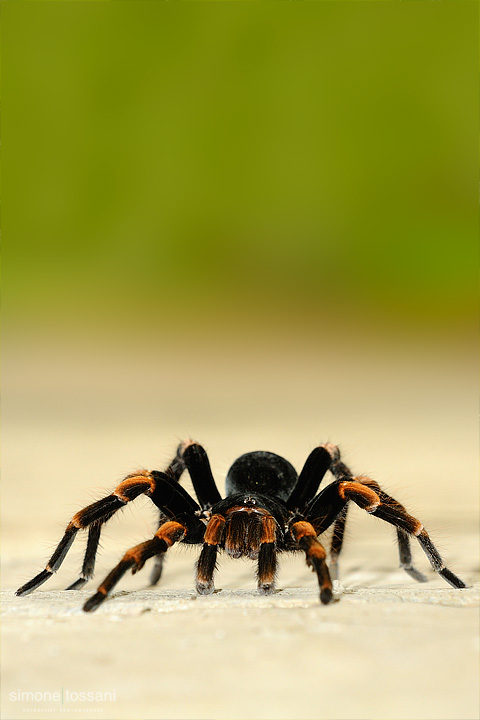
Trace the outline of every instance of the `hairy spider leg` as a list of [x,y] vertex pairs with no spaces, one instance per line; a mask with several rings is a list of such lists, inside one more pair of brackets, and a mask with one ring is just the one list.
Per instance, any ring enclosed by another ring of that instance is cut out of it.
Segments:
[[274,593],[277,570],[277,558],[276,541],[277,523],[272,515],[266,515],[261,518],[261,525],[260,546],[258,558],[257,573],[257,583],[258,591],[264,595]]
[[215,589],[214,582],[214,574],[217,567],[217,555],[218,547],[222,540],[224,532],[226,521],[225,517],[220,514],[213,514],[208,522],[204,537],[204,541],[202,549],[196,565],[196,588],[198,593],[206,595],[213,593]]
[[[416,537],[435,571],[439,573],[443,579],[455,588],[466,588],[465,583],[446,567],[441,557],[421,522],[409,514],[402,505],[382,491],[379,493],[365,482],[369,478],[362,478],[362,481],[354,480],[340,481],[329,486],[326,490],[336,491],[339,499],[339,512],[343,509],[344,504],[351,500],[367,512],[393,525],[404,534]],[[324,531],[328,526],[327,522],[316,522],[315,527],[319,533]],[[320,500],[323,493],[318,496],[318,508],[322,507]]]
[[150,574],[149,582],[152,587],[158,584],[159,581],[163,572],[164,560],[164,554],[160,554],[154,557],[154,562]]
[[[399,527],[396,527],[400,566],[414,579],[418,582],[428,582],[428,577],[413,566],[412,559],[412,554],[410,544],[410,536],[407,531]],[[401,513],[408,514],[405,507],[384,491],[381,488],[375,481],[371,480],[367,483],[364,478],[359,478],[366,484],[373,488],[384,505],[395,508]]]
[[186,527],[175,521],[167,521],[158,530],[153,538],[128,550],[120,562],[108,575],[98,588],[96,593],[85,602],[83,609],[86,612],[94,611],[107,597],[126,572],[131,568],[133,574],[142,568],[147,559],[160,553],[165,554],[169,547],[184,537],[187,531]]
[[[330,549],[330,571],[332,579],[338,579],[339,573],[339,567],[338,560],[343,544],[348,508],[348,503],[345,503],[341,508],[335,520]],[[340,451],[338,447],[330,443],[321,446],[328,452],[330,461],[329,469],[336,479],[353,479],[353,475],[349,468],[341,461]]]
[[348,502],[342,509],[340,513],[337,517],[334,524],[330,548],[330,572],[332,580],[338,580],[339,572],[338,557],[342,549],[344,537],[348,507]]
[[[78,579],[65,589],[69,590],[75,590],[80,588],[93,577],[96,557],[100,539],[101,527],[111,516],[90,525],[87,545],[81,572]],[[165,471],[167,475],[176,481],[179,480],[185,468],[185,464],[179,455],[178,450],[176,455]],[[156,584],[160,578],[163,568],[163,555],[159,555],[156,563],[152,571],[151,584]],[[159,518],[159,527],[169,518],[160,511]]]
[[94,574],[95,563],[99,544],[102,526],[106,522],[105,518],[104,520],[95,522],[90,525],[88,532],[88,538],[81,571],[78,579],[68,586],[65,590],[76,590],[80,588],[90,580]]
[[[173,471],[180,470],[174,478],[178,481],[184,469],[188,469],[196,495],[203,510],[210,508],[222,498],[215,484],[207,454],[202,446],[191,440],[185,440],[177,447],[177,455],[170,467]],[[150,586],[156,585],[161,577],[165,555],[161,554],[156,557],[150,576]],[[160,525],[165,519],[161,512],[160,517]]]
[[[178,483],[186,467],[185,463],[180,453],[181,445],[179,445],[177,449],[175,457],[165,471],[166,474]],[[153,586],[157,585],[161,577],[163,571],[165,554],[162,553],[155,556],[150,575],[150,585]],[[160,510],[159,515],[158,528],[160,528],[169,518]]]
[[[182,472],[179,464],[184,462],[178,454],[179,465],[174,467],[175,473],[161,473],[157,471],[152,472],[158,484],[152,492],[150,497],[160,510],[160,528],[165,521],[173,518],[177,519],[180,515],[188,520],[188,526],[192,525],[191,530],[195,530],[193,537],[203,537],[205,526],[198,518],[200,507],[184,488],[178,482]],[[161,576],[163,569],[165,554],[162,552],[156,555],[150,576],[150,585],[153,586],[157,584]],[[172,490],[175,502],[167,501],[166,496],[167,485],[171,496]],[[201,542],[200,538],[192,542]]]
[[188,440],[180,444],[177,452],[185,464],[190,475],[195,492],[202,510],[210,509],[222,499],[214,481],[208,457],[204,448],[196,442]]
[[[175,458],[171,462],[164,473],[178,482],[187,466],[197,495],[201,500],[202,508],[220,500],[220,496],[214,482],[206,452],[202,447],[192,441],[188,440],[183,442],[178,446]],[[95,560],[100,538],[100,526],[110,518],[91,525],[89,529],[89,535],[82,570],[79,579],[71,584],[67,589],[78,589],[93,577]],[[150,586],[156,585],[160,579],[163,569],[165,554],[161,553],[155,557],[155,561],[150,576]],[[161,510],[159,516],[159,528],[169,519]]]
[[[385,504],[398,507],[400,511],[406,512],[405,508],[393,498],[385,493],[375,481],[365,476],[354,476],[350,469],[341,461],[340,451],[337,446],[330,444],[323,446],[329,451],[331,458],[330,470],[336,479],[342,481],[348,480],[360,482],[375,489]],[[347,503],[337,518],[334,525],[330,550],[330,571],[333,579],[338,579],[338,560],[343,544],[348,507]],[[397,527],[397,537],[400,565],[409,575],[419,582],[427,582],[427,577],[413,566],[409,535]]]
[[155,486],[149,496],[163,514],[169,518],[158,530],[152,539],[138,545],[128,550],[118,565],[112,570],[93,596],[85,603],[84,610],[88,612],[96,609],[104,600],[130,567],[134,573],[142,568],[146,560],[152,557],[165,554],[166,550],[174,543],[180,540],[194,544],[201,542],[205,531],[205,524],[195,514],[201,510],[198,505],[183,487],[177,484],[171,477],[158,471],[152,471],[152,475],[155,481]]
[[407,532],[397,527],[396,529],[397,535],[397,540],[399,555],[400,565],[405,571],[409,575],[418,582],[428,582],[427,576],[416,568],[413,564],[412,559],[412,555],[410,543],[410,537]]
[[293,489],[287,501],[287,507],[292,510],[299,510],[304,508],[312,499],[317,493],[320,484],[331,464],[331,456],[325,446],[319,446],[312,451],[308,457]]
[[[335,522],[333,530],[330,552],[330,571],[332,579],[338,579],[338,557],[342,548],[344,537],[347,513],[349,504],[347,503],[342,510]],[[407,532],[398,527],[396,528],[400,565],[410,576],[418,582],[427,582],[428,578],[413,565],[410,543],[410,538]],[[381,490],[377,483],[372,480],[367,483],[365,478],[357,478],[355,479],[374,488],[383,503],[393,506],[397,506],[400,511],[406,512],[405,508],[391,497]]]
[[[93,577],[97,552],[99,544],[101,531],[101,526],[111,518],[113,514],[93,523],[90,525],[86,549],[80,575],[78,579],[66,588],[68,590],[76,590],[80,588]],[[165,472],[178,482],[185,467],[183,461],[179,458],[177,454],[168,467]],[[154,568],[152,575],[155,573],[155,584],[160,578],[163,567],[163,555],[158,557],[159,563]],[[160,512],[159,527],[168,519],[162,512]]]
[[[113,516],[115,512],[140,495],[150,491],[154,484],[151,474],[146,471],[142,471],[128,476],[120,483],[112,494],[89,505],[75,514],[66,529],[64,535],[47,564],[44,570],[17,590],[16,595],[24,595],[28,594],[37,588],[52,576],[60,567],[73,542],[78,531],[93,525],[100,526]],[[94,558],[98,546],[99,534],[98,527],[91,531],[87,545],[86,558],[84,562],[87,572],[87,581],[89,571],[93,570]]]
[[[195,492],[202,509],[208,509],[221,499],[212,474],[208,457],[202,446],[191,440],[186,440],[178,445],[176,456],[166,472],[178,482],[184,470],[188,469]],[[155,557],[150,576],[150,585],[153,586],[157,584],[162,574],[165,554],[161,553]],[[168,518],[160,512],[159,527]]]
[[323,546],[318,539],[316,530],[310,522],[303,520],[297,520],[291,526],[290,531],[299,548],[305,551],[307,565],[316,572],[320,589],[320,599],[323,604],[329,604],[333,599],[332,582],[330,576],[328,567],[326,563],[326,552]]
[[[81,573],[77,581],[71,584],[67,589],[77,589],[83,585],[92,577],[99,543],[101,528],[117,511],[142,494],[148,494],[154,503],[159,507],[155,491],[157,483],[160,477],[164,477],[163,486],[171,487],[175,482],[165,474],[143,470],[127,476],[116,488],[112,494],[93,503],[76,513],[66,528],[64,535],[47,564],[44,570],[17,590],[16,595],[24,595],[29,594],[45,582],[58,570],[72,545],[78,531],[89,528],[89,533],[86,550]],[[197,504],[188,496],[195,508],[199,509]]]

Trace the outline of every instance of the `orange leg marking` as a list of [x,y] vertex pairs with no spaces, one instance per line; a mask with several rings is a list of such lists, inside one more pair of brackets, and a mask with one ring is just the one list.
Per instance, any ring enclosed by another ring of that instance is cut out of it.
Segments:
[[291,532],[301,549],[305,550],[307,564],[316,572],[320,588],[320,598],[322,603],[327,604],[333,600],[332,588],[332,584],[328,568],[326,562],[326,552],[324,548],[317,538],[315,529],[309,522],[303,521],[298,521],[292,525]]
[[167,545],[171,546],[180,539],[186,534],[186,528],[181,524],[175,521],[167,521],[162,525],[154,536],[165,541]]
[[197,571],[196,586],[198,594],[210,594],[214,592],[214,583],[213,579],[216,566],[217,548],[222,538],[226,522],[225,518],[221,514],[216,514],[211,517],[207,525],[204,537],[204,544],[196,566]]
[[317,534],[313,526],[309,522],[305,521],[298,521],[292,525],[291,531],[294,538],[298,543],[304,536],[316,538]]
[[209,521],[206,530],[204,538],[204,542],[209,545],[218,545],[221,539],[225,525],[225,518],[221,515],[217,514],[212,516]]
[[[375,482],[366,477],[361,476],[352,481],[344,481],[339,484],[339,493],[342,498],[354,500],[360,507],[370,513],[373,513],[378,510],[377,516],[386,520],[385,513],[394,511],[401,522],[400,524],[392,523],[417,537],[423,532],[423,525],[417,519],[410,515],[400,503],[386,495]],[[375,487],[378,492],[374,491],[371,487]],[[380,496],[385,499],[383,503]]]
[[158,544],[158,540],[164,541],[165,545],[160,545],[160,552],[166,552],[166,549],[171,546],[185,535],[186,530],[184,526],[175,521],[166,521],[159,529],[155,535],[153,540],[149,540],[139,544],[128,550],[123,557],[122,562],[134,561],[135,565],[133,572],[136,572],[142,568],[145,562],[152,554],[151,549],[155,547],[154,543]]
[[377,493],[362,482],[354,481],[344,481],[339,484],[339,495],[344,499],[357,498],[361,498],[367,503],[362,507],[368,512],[372,512],[380,506],[381,502]]
[[142,470],[127,476],[127,478],[118,485],[113,494],[125,502],[129,502],[130,498],[124,494],[125,490],[135,485],[142,483],[146,483],[150,486],[150,490],[153,490],[155,486],[155,481],[149,471]]
[[128,561],[133,560],[136,566],[136,570],[140,570],[144,563],[143,556],[144,551],[151,546],[151,539],[138,545],[128,550],[125,554],[122,561]]
[[261,518],[262,530],[260,540],[260,544],[267,543],[274,543],[276,538],[276,521],[272,516],[268,515]]

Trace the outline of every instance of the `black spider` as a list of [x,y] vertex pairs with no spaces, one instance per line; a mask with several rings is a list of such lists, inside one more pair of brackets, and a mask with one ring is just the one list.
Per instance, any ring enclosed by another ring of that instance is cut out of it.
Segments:
[[[126,477],[112,494],[88,506],[74,515],[45,569],[17,591],[16,595],[26,595],[44,583],[61,565],[79,530],[89,528],[88,541],[80,578],[66,589],[78,589],[92,577],[102,524],[111,518],[114,513],[141,494],[146,494],[160,511],[160,525],[153,538],[130,549],[84,606],[84,611],[94,611],[104,600],[129,568],[134,573],[141,569],[148,558],[156,557],[150,584],[155,585],[161,576],[164,554],[176,541],[203,545],[196,567],[196,588],[201,595],[214,592],[213,580],[219,547],[235,558],[246,556],[257,561],[258,590],[266,595],[274,591],[278,552],[303,550],[308,564],[318,576],[321,603],[328,604],[333,599],[331,578],[338,575],[338,557],[342,547],[348,504],[351,500],[367,512],[396,526],[401,566],[417,581],[424,582],[427,578],[412,565],[409,536],[416,537],[434,569],[453,587],[466,588],[465,583],[446,567],[422,524],[408,513],[403,506],[383,491],[376,482],[366,476],[354,476],[340,458],[339,448],[328,443],[315,448],[310,454],[299,476],[287,460],[273,453],[260,451],[244,454],[234,462],[226,477],[226,498],[222,499],[214,481],[206,451],[197,443],[189,440],[180,444],[175,457],[165,472],[143,470]],[[334,523],[330,557],[330,573],[326,561],[326,551],[318,539]],[[199,504],[178,483],[184,469],[188,469]],[[320,483],[329,469],[335,480],[317,494]]]

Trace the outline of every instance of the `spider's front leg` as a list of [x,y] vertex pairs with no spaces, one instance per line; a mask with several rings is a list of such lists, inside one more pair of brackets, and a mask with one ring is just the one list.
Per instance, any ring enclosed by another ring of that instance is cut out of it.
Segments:
[[96,593],[85,602],[83,609],[87,612],[94,611],[107,597],[126,572],[130,569],[135,573],[142,568],[147,559],[156,555],[163,554],[176,542],[184,537],[187,531],[185,526],[175,521],[166,521],[159,529],[153,538],[134,547],[127,551],[121,561],[109,574],[98,588]]
[[[69,590],[80,589],[85,583],[93,577],[96,557],[100,538],[101,526],[108,518],[92,524],[89,529],[88,541],[81,572],[79,578],[65,589]],[[186,467],[184,460],[180,451],[182,446],[177,447],[176,455],[165,471],[165,475],[172,480],[178,482]],[[160,555],[155,558],[155,564],[152,570],[150,581],[152,586],[157,584],[161,576],[163,565],[163,555]],[[164,513],[160,512],[159,527],[169,518]],[[125,479],[129,481],[140,473],[133,473]],[[114,492],[121,491],[121,485]],[[140,474],[148,474],[146,470]],[[152,488],[147,488],[147,494]],[[153,477],[152,472],[149,476]]]
[[[189,439],[180,443],[177,448],[176,455],[165,472],[169,477],[178,482],[183,474],[184,470],[188,468],[190,475],[195,477],[195,482],[194,487],[198,486],[206,486],[206,492],[209,496],[211,492],[211,482],[216,487],[212,476],[208,459],[204,450],[194,441]],[[159,581],[162,575],[165,555],[163,553],[155,556],[153,566],[150,575],[150,585],[155,586]],[[160,510],[158,528],[168,520],[168,517]],[[199,447],[199,451],[195,450]]]
[[[22,596],[31,593],[52,576],[60,567],[75,539],[76,535],[79,530],[89,529],[87,544],[81,571],[79,578],[69,586],[67,590],[78,589],[93,577],[95,563],[102,527],[117,511],[142,494],[151,494],[155,488],[154,472],[142,470],[127,476],[115,489],[111,495],[93,503],[76,513],[67,527],[64,535],[47,564],[44,570],[17,590],[16,595]],[[186,466],[177,450],[177,455],[167,468],[166,474],[173,481],[178,481]]]
[[[328,452],[331,459],[330,464],[330,470],[336,479],[342,481],[358,481],[374,489],[385,504],[398,507],[401,511],[406,512],[404,508],[395,500],[384,492],[376,482],[370,478],[363,476],[355,477],[349,468],[342,462],[339,448],[331,443],[327,443],[322,446]],[[334,523],[330,552],[330,571],[333,579],[338,579],[338,560],[342,549],[344,537],[348,507],[348,503],[338,505],[341,509]],[[409,575],[419,582],[426,582],[428,578],[413,565],[409,534],[397,526],[397,537],[400,565]]]
[[155,481],[155,486],[150,495],[151,499],[157,506],[162,514],[170,519],[161,525],[153,538],[128,550],[120,562],[109,574],[93,596],[84,604],[84,610],[88,612],[96,609],[107,597],[118,582],[129,569],[134,573],[141,569],[147,559],[156,556],[163,556],[170,546],[176,542],[188,538],[185,542],[198,543],[202,541],[205,530],[205,524],[199,518],[200,508],[187,491],[175,482],[169,476],[153,470],[152,474]]
[[[466,588],[465,583],[446,567],[441,557],[421,522],[409,514],[402,505],[381,490],[377,484],[368,478],[362,476],[348,480],[339,480],[325,488],[314,500],[307,509],[307,516],[318,534],[323,533],[342,513],[348,502],[352,501],[367,512],[394,525],[400,541],[409,536],[416,537],[429,560],[434,570],[440,574],[446,582],[456,588]],[[409,570],[413,570],[412,574],[418,581],[423,576],[411,566],[409,546],[406,559],[410,564]],[[405,546],[400,545],[400,551],[405,550]]]
[[317,538],[317,532],[311,523],[305,520],[296,520],[291,526],[290,531],[292,536],[300,549],[305,550],[307,565],[316,572],[320,588],[320,599],[323,604],[327,604],[333,601],[333,596],[332,583],[328,567],[326,561],[326,552],[323,546]]
[[446,582],[456,588],[465,588],[466,584],[450,570],[446,566],[424,527],[420,521],[408,514],[404,507],[381,491],[378,493],[363,482],[354,481],[341,482],[338,486],[338,491],[341,497],[352,499],[357,505],[371,514],[392,524],[399,530],[416,537],[429,560],[434,570],[438,572]]
[[26,595],[36,589],[52,576],[59,569],[73,542],[78,531],[89,528],[89,536],[81,574],[78,580],[71,585],[69,589],[75,589],[81,586],[92,576],[100,537],[101,526],[111,518],[115,512],[140,495],[151,491],[154,485],[154,481],[152,475],[146,471],[130,474],[122,483],[120,483],[112,494],[86,507],[75,514],[66,529],[64,535],[43,571],[16,591],[16,595]]
[[213,514],[208,522],[203,541],[203,547],[196,565],[196,588],[198,593],[206,595],[215,592],[214,579],[214,574],[217,567],[217,555],[218,547],[222,540],[226,523],[225,517],[221,514]]
[[257,571],[258,591],[265,595],[272,594],[275,590],[275,583],[277,571],[277,552],[276,543],[277,523],[272,515],[265,515],[261,520],[260,548],[259,551]]
[[[177,455],[181,458],[189,472],[195,492],[202,510],[208,513],[212,507],[221,501],[221,496],[216,486],[207,453],[200,444],[192,440],[184,440],[177,449]],[[203,540],[203,547],[196,566],[196,584],[197,592],[201,594],[209,594],[214,592],[214,583],[213,579],[216,567],[217,553],[218,546],[222,540],[226,519],[220,514],[213,514],[209,520]]]
[[[330,551],[330,571],[332,579],[338,580],[338,560],[342,549],[344,537],[348,507],[347,502],[335,521],[333,529]],[[410,539],[408,533],[398,527],[396,528],[400,565],[410,576],[418,582],[427,582],[428,578],[413,565],[412,554],[410,544]],[[398,505],[395,500],[382,491],[376,482],[372,480],[368,483],[368,479],[364,478],[365,484],[369,484],[377,493],[383,502],[390,502]]]

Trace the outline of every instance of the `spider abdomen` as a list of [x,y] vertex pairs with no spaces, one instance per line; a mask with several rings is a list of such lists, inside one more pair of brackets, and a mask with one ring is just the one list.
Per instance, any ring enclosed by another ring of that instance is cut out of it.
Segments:
[[257,493],[269,496],[274,496],[286,501],[290,495],[298,479],[297,473],[293,466],[284,458],[272,452],[260,451],[253,451],[240,456],[233,464],[227,474],[225,485],[227,496],[237,493]]

